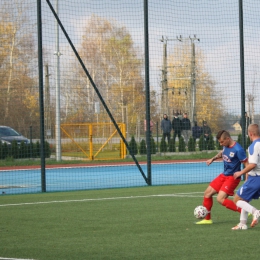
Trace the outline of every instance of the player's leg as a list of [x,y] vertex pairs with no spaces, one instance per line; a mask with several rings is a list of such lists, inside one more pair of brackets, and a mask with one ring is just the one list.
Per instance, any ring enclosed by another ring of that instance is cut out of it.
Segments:
[[240,200],[236,203],[237,205],[237,206],[242,208],[243,210],[252,214],[253,215],[253,219],[251,223],[251,227],[255,227],[258,223],[258,220],[260,216],[260,211],[258,210],[247,202],[242,200]]
[[[210,212],[213,205],[213,200],[212,196],[219,192],[220,189],[222,185],[225,180],[225,179],[223,174],[219,174],[214,180],[212,180],[209,186],[206,190],[204,194],[204,196],[203,205],[207,208],[208,212]],[[206,217],[206,219],[211,219],[211,213],[209,213]]]
[[243,185],[238,191],[234,198],[234,203],[236,203],[236,205],[242,209],[241,212],[240,217],[240,221],[237,225],[232,228],[232,230],[246,230],[247,228],[247,226],[248,212],[252,211],[252,206],[243,200],[238,194],[241,193],[240,189],[242,188],[243,191]]
[[217,201],[222,205],[226,207],[226,208],[240,213],[241,212],[241,208],[238,207],[235,203],[235,202],[229,199],[228,200],[228,196],[232,196],[234,195],[234,191],[239,184],[240,180],[241,179],[234,179],[233,176],[226,176],[224,181],[221,187],[217,197]]
[[241,211],[240,217],[240,221],[237,225],[232,228],[232,230],[246,230],[248,228],[246,222],[247,224],[248,212],[243,209]]
[[250,213],[253,215],[253,219],[251,225],[252,228],[258,224],[258,220],[260,216],[260,211],[248,203],[248,201],[250,201],[253,199],[258,199],[260,195],[259,193],[260,187],[260,177],[254,176],[249,176],[247,181],[243,184],[237,192],[236,197],[235,195],[234,202],[235,202],[237,206]]
[[209,185],[205,191],[204,194],[203,202],[203,206],[207,208],[208,213],[204,219],[198,222],[195,223],[198,224],[211,224],[213,223],[211,219],[211,212],[210,212],[213,205],[213,200],[212,196],[218,192]]

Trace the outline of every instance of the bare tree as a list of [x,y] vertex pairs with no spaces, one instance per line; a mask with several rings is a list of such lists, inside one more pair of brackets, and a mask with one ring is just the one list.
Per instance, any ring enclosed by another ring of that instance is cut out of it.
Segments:
[[[1,77],[0,85],[1,93],[1,103],[3,108],[1,114],[1,122],[22,128],[28,123],[27,119],[31,121],[33,116],[37,116],[37,113],[30,111],[32,105],[25,102],[32,102],[31,95],[35,95],[37,91],[34,91],[35,81],[33,77],[33,64],[36,60],[34,45],[33,29],[35,27],[28,17],[29,16],[30,4],[26,1],[11,0],[9,1],[1,1],[0,22],[0,43],[2,51],[0,55]],[[14,106],[19,107],[19,109],[14,109]],[[30,95],[27,99],[25,95]]]
[[[92,77],[106,103],[117,121],[126,123],[126,117],[130,128],[134,131],[136,124],[137,114],[144,113],[145,103],[144,82],[142,76],[142,61],[138,56],[138,50],[135,46],[130,34],[125,27],[119,25],[114,21],[92,15],[85,26],[79,51],[81,57]],[[99,101],[87,77],[79,66],[75,65],[75,73],[73,78],[77,78],[77,82],[70,83],[70,88],[74,94],[75,99],[73,104],[78,108],[77,113],[85,113],[85,119],[93,120],[94,112],[94,103]],[[101,109],[98,119],[104,122],[110,122],[106,112]],[[68,113],[72,115],[74,105]],[[74,118],[78,117],[75,113]]]

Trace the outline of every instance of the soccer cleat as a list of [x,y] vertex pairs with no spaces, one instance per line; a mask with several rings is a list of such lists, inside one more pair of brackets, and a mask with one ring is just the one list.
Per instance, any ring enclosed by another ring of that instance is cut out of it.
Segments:
[[254,227],[258,224],[258,220],[260,216],[260,211],[258,210],[256,210],[253,214],[253,219],[250,226],[253,227]]
[[203,220],[197,222],[194,224],[213,224],[213,222],[210,218],[210,220],[203,219]]
[[247,225],[246,224],[242,224],[241,223],[237,224],[234,228],[233,226],[232,230],[246,230],[247,229]]

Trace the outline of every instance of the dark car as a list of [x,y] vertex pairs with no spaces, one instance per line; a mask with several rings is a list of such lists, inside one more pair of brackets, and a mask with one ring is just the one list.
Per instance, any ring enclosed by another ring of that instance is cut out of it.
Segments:
[[25,144],[29,144],[30,142],[30,140],[25,137],[10,127],[6,126],[0,126],[0,140],[3,144],[5,143],[10,146],[13,141],[16,141],[19,146],[23,141]]

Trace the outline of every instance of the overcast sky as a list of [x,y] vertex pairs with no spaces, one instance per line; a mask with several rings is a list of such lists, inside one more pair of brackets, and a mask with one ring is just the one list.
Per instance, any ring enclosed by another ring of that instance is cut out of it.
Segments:
[[[163,49],[163,45],[159,40],[163,36],[174,40],[178,34],[185,38],[195,35],[200,39],[200,43],[196,43],[196,48],[200,48],[204,55],[207,70],[216,82],[220,98],[222,98],[228,112],[239,114],[241,109],[240,104],[240,49],[239,40],[239,15],[238,0],[148,0],[149,8],[149,35],[150,77],[150,84],[152,89],[156,90],[160,93],[160,83]],[[144,35],[143,0],[59,0],[59,11],[60,17],[73,42],[77,45],[81,38],[85,22],[93,13],[104,18],[112,19],[127,27],[135,43],[143,52],[144,42]],[[244,0],[244,35],[245,57],[245,69],[246,93],[252,92],[253,81],[255,80],[255,92],[256,96],[260,97],[260,90],[259,85],[260,81],[259,68],[260,52],[259,54],[260,38],[259,25],[260,1],[256,0]],[[53,26],[54,22],[51,17],[51,14],[45,1],[43,1],[43,10],[45,14],[43,19],[46,26]],[[168,41],[168,50],[169,56],[175,44],[180,44],[176,41]],[[256,113],[260,113],[260,106],[255,106]],[[61,37],[61,45],[66,44],[64,38],[65,37]],[[55,40],[54,38],[48,38],[49,44]],[[54,7],[57,0],[50,1]]]

